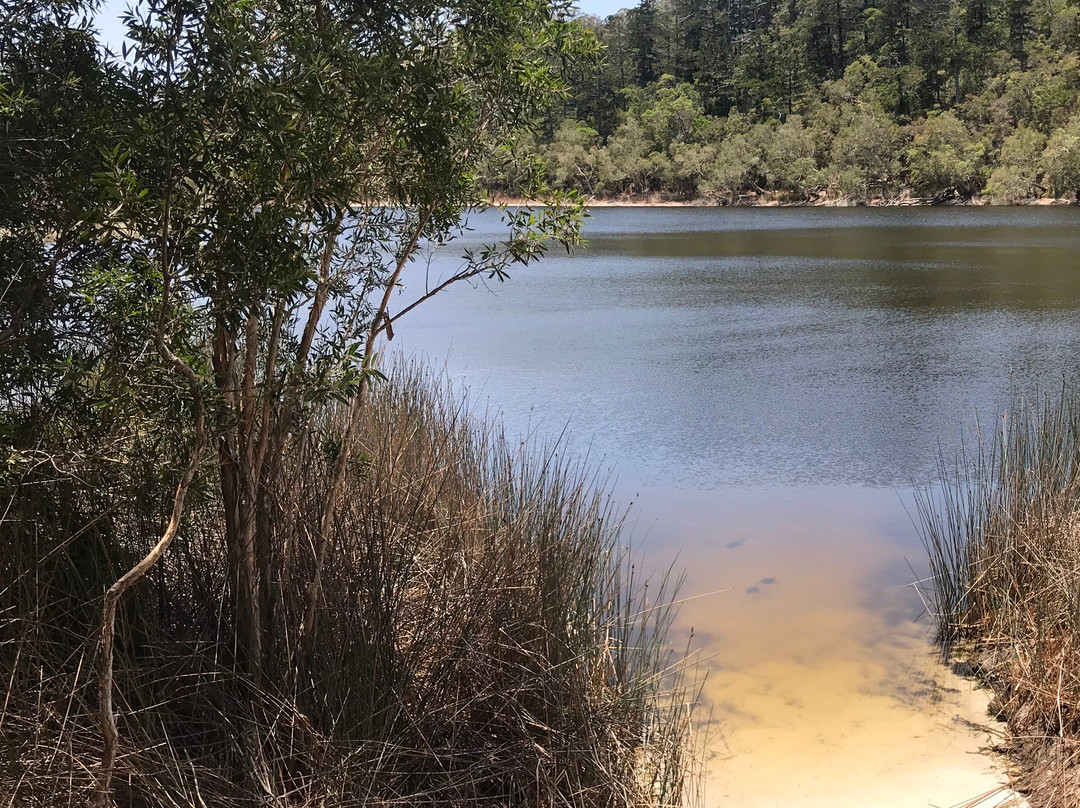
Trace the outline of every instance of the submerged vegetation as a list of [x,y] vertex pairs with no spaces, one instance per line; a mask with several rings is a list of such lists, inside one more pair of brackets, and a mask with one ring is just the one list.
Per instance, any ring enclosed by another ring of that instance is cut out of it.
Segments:
[[679,802],[686,784],[690,704],[666,650],[667,590],[646,592],[625,560],[616,520],[586,473],[552,452],[509,444],[428,378],[379,362],[402,319],[450,283],[498,278],[580,238],[582,201],[531,178],[527,193],[545,205],[503,212],[504,238],[464,254],[458,268],[436,285],[405,295],[401,273],[422,247],[449,243],[461,233],[463,213],[486,203],[474,179],[481,159],[568,91],[561,70],[596,53],[596,44],[558,0],[458,0],[327,4],[319,0],[147,0],[129,13],[124,58],[103,51],[89,20],[93,2],[29,0],[0,17],[0,393],[0,678],[0,792],[15,805],[308,805],[665,805]]
[[[515,149],[538,157],[551,183],[601,197],[691,199],[725,202],[779,201],[962,200],[978,195],[994,203],[1011,204],[1045,196],[1076,200],[1080,187],[1080,14],[1074,1],[1034,4],[1027,0],[790,0],[708,0],[643,0],[605,19],[584,18],[607,48],[603,64],[575,71],[572,98],[555,110],[540,129],[522,134]],[[486,181],[494,190],[514,196],[521,189],[497,159],[490,164]]]
[[971,463],[943,469],[943,486],[923,494],[919,509],[934,578],[933,606],[941,642],[958,656],[968,659],[994,692],[994,709],[1010,727],[1009,750],[1022,765],[1018,783],[1037,808],[1075,806],[1080,784],[1080,467],[1080,407],[1075,396],[1066,392],[1061,398],[1014,405]]

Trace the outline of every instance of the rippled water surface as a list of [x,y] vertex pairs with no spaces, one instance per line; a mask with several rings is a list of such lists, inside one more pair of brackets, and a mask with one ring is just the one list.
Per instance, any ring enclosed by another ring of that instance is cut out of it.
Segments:
[[[510,432],[553,437],[568,429],[567,444],[616,470],[618,494],[633,502],[631,526],[645,552],[658,563],[678,553],[689,574],[687,595],[722,591],[687,603],[681,628],[694,627],[710,673],[706,690],[715,726],[707,805],[951,805],[993,789],[1001,774],[993,760],[972,753],[987,736],[969,725],[989,723],[971,686],[936,667],[911,582],[925,567],[910,516],[910,485],[932,479],[939,446],[950,455],[973,436],[976,417],[986,428],[1017,389],[1055,390],[1080,358],[1080,213],[1074,209],[596,209],[586,229],[589,248],[514,271],[509,283],[452,288],[403,322],[395,345],[428,355],[503,413]],[[459,265],[465,242],[498,238],[498,218],[484,215],[466,240],[441,248],[410,270],[403,302]]]

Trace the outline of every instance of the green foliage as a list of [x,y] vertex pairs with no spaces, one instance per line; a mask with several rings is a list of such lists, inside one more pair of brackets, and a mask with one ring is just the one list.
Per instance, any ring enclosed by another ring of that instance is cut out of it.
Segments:
[[[485,204],[474,178],[511,135],[567,89],[555,65],[590,56],[596,43],[566,18],[566,4],[530,0],[382,3],[368,4],[363,19],[322,13],[318,2],[220,4],[215,2],[137,6],[127,22],[134,48],[125,64],[104,60],[79,6],[40,1],[5,19],[0,36],[0,125],[5,133],[0,150],[0,241],[5,293],[0,299],[0,368],[13,392],[38,408],[61,388],[57,377],[78,368],[88,380],[107,362],[125,362],[129,379],[162,369],[155,351],[147,351],[164,306],[168,336],[181,356],[199,356],[197,341],[214,331],[224,341],[216,368],[194,361],[208,396],[227,386],[221,374],[239,353],[243,320],[282,311],[277,335],[302,332],[305,304],[315,298],[335,325],[306,346],[279,338],[274,363],[282,381],[336,386],[348,398],[369,351],[362,348],[381,296],[420,242],[452,239],[464,211]],[[510,238],[470,267],[476,273],[537,259],[550,239],[576,240],[576,201],[553,197],[558,215],[512,219]],[[525,193],[545,193],[537,174],[522,167],[516,176]]]
[[1004,141],[998,161],[989,179],[985,192],[996,204],[1015,204],[1037,195],[1041,189],[1038,182],[1039,176],[1039,162],[1046,145],[1046,138],[1038,131],[1025,127],[1020,127]]
[[919,193],[932,196],[948,189],[956,189],[961,195],[970,196],[982,187],[984,146],[952,112],[948,111],[917,122],[912,128],[912,142],[906,153],[912,186]]
[[[872,5],[824,0],[742,5],[726,0],[698,4],[689,0],[650,0],[604,19],[586,18],[605,47],[605,60],[574,75],[572,96],[546,128],[541,147],[561,137],[561,118],[569,117],[596,131],[600,140],[590,144],[577,188],[603,195],[659,195],[680,199],[703,195],[734,199],[749,194],[802,199],[822,193],[862,200],[900,195],[933,196],[954,189],[962,198],[980,194],[994,169],[1001,168],[992,196],[999,200],[1037,191],[1038,165],[996,165],[1002,144],[1019,127],[1049,135],[1065,126],[1080,104],[1080,14],[1072,2],[1033,6],[1029,0],[886,0]],[[766,127],[752,137],[742,121]],[[575,173],[561,164],[559,178]]]
[[776,129],[765,146],[764,163],[766,177],[772,186],[801,197],[820,182],[820,173],[817,167],[815,142],[811,132],[806,129],[802,117],[794,114]]
[[594,192],[599,178],[598,155],[599,135],[595,130],[578,121],[566,119],[560,125],[550,144],[545,147],[542,153],[553,186],[567,190],[579,189],[590,194]]
[[1053,132],[1049,139],[1041,163],[1045,178],[1053,193],[1060,197],[1069,197],[1080,199],[1080,115],[1076,115],[1063,127]]
[[641,90],[631,88],[627,90],[627,116],[640,121],[653,149],[661,149],[692,140],[703,122],[703,110],[699,93],[689,84],[678,84],[673,76],[665,75],[657,82]]
[[98,51],[80,5],[29,3],[8,10],[0,30],[0,245],[0,433],[0,440],[33,442],[31,436],[12,433],[18,424],[39,423],[60,396],[70,401],[76,393],[75,378],[97,370],[103,348],[85,337],[104,327],[90,307],[83,285],[112,262],[113,248],[96,237],[106,212],[120,200],[100,180],[123,155],[114,148],[114,133],[130,115],[130,93],[117,83],[117,72]]
[[1074,52],[1054,51],[1044,46],[1035,51],[1024,70],[1012,70],[1005,76],[1005,84],[1002,97],[1015,120],[1027,123],[1045,134],[1065,123],[1080,94],[1080,57]]
[[720,144],[711,170],[708,174],[704,186],[706,191],[712,195],[732,199],[750,191],[758,189],[758,181],[762,179],[765,142],[770,128],[761,124],[731,132]]
[[617,195],[625,193],[645,194],[654,188],[656,179],[656,167],[650,159],[648,141],[643,126],[637,121],[632,119],[623,123],[609,139],[599,158],[599,173],[600,187],[606,194]]
[[858,200],[867,200],[880,195],[886,195],[899,184],[900,167],[897,152],[900,130],[881,110],[863,106],[854,113],[848,123],[838,132],[832,148],[832,158],[828,168],[830,183],[847,197]]

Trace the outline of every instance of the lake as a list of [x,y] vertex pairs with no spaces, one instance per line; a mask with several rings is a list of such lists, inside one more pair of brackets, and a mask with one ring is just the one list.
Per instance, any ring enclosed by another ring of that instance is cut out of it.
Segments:
[[[511,271],[511,281],[453,287],[401,322],[395,346],[425,355],[502,414],[509,433],[556,439],[615,474],[615,492],[628,504],[634,543],[653,565],[677,561],[688,573],[679,632],[693,630],[704,669],[712,739],[706,805],[955,805],[994,790],[1002,777],[1000,763],[976,752],[987,740],[986,696],[936,663],[919,595],[911,585],[926,569],[912,512],[912,486],[933,480],[939,449],[950,456],[989,427],[1017,391],[1057,390],[1076,367],[1080,341],[1080,212],[1067,208],[738,209],[599,208],[586,226],[588,248]],[[498,216],[475,216],[469,237],[433,251],[409,270],[399,305],[458,266],[463,247],[499,237]]]

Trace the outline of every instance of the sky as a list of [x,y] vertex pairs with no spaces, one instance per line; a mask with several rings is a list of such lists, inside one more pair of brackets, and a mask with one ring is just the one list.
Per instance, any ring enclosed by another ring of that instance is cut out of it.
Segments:
[[636,0],[578,0],[577,5],[583,13],[592,14],[602,17],[605,17],[621,9],[631,7],[637,5]]

